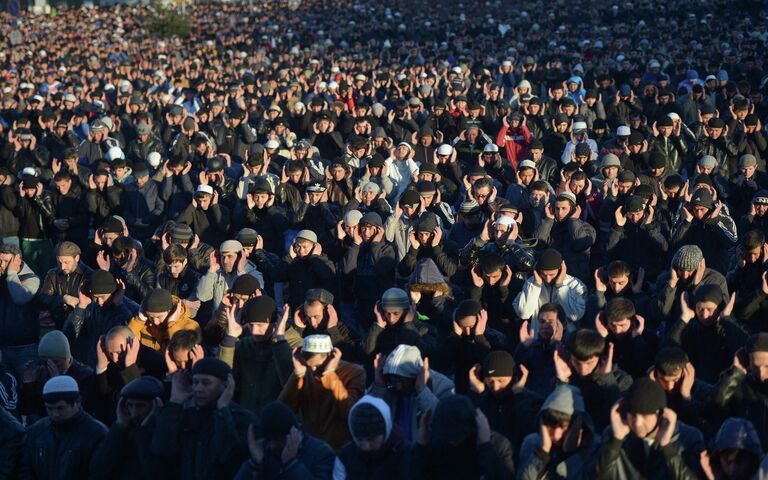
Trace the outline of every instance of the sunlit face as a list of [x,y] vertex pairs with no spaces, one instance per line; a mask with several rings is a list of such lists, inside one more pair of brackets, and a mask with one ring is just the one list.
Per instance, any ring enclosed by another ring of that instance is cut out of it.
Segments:
[[570,365],[574,373],[581,377],[586,377],[590,375],[596,368],[599,362],[599,357],[595,356],[583,361],[570,357]]
[[662,374],[659,370],[655,370],[655,377],[657,382],[667,393],[671,393],[675,390],[677,383],[682,377],[683,369],[679,369],[670,375],[666,375]]
[[548,340],[552,338],[558,321],[557,313],[548,311],[546,312],[540,312],[538,318],[538,333],[539,337],[545,340]]
[[310,241],[302,239],[298,239],[293,245],[292,247],[298,258],[303,258],[309,256],[314,246],[314,243]]
[[73,257],[71,256],[57,256],[57,262],[62,272],[67,275],[71,273],[76,270],[80,258],[79,254]]
[[108,182],[108,176],[104,175],[96,175],[98,176],[94,176],[94,181],[98,189],[99,190],[103,190],[106,186]]
[[626,334],[630,330],[631,326],[631,320],[628,318],[624,318],[619,320],[615,320],[608,323],[608,328],[614,335],[619,336]]
[[543,283],[549,284],[553,284],[559,273],[559,269],[557,270],[544,270],[538,271],[542,279]]
[[106,341],[106,351],[108,358],[111,363],[117,364],[123,359],[126,350],[127,342],[127,338],[123,335],[116,335]]
[[741,166],[741,171],[747,179],[753,177],[756,170],[756,166],[743,166],[742,168]]
[[359,224],[360,230],[360,235],[364,242],[369,242],[374,238],[378,231],[377,227],[369,224],[361,223],[363,224]]
[[757,375],[761,382],[765,382],[768,381],[768,352],[762,352],[756,351],[749,354],[750,358],[750,369],[753,373]]
[[546,428],[548,432],[553,445],[562,448],[563,443],[570,427],[570,422],[568,421],[560,425],[554,426],[549,426],[545,425],[544,428]]
[[172,278],[179,278],[183,271],[186,266],[186,260],[181,262],[174,262],[166,265],[166,269]]
[[167,317],[169,312],[145,312],[149,322],[154,325],[158,326],[164,323]]
[[492,286],[496,285],[501,279],[503,275],[502,270],[498,270],[488,273],[483,273],[483,277],[486,283]]
[[206,194],[197,194],[196,199],[201,209],[206,210],[210,207],[212,200],[212,195]]
[[523,185],[528,186],[533,182],[535,175],[535,171],[530,168],[525,168],[520,170],[519,175],[521,181]]
[[644,213],[643,209],[639,211],[635,212],[627,212],[626,215],[627,219],[633,224],[639,224],[643,219]]
[[628,285],[629,281],[629,276],[625,275],[614,277],[609,277],[608,281],[608,285],[614,293],[618,293],[622,291]]
[[58,191],[62,196],[66,196],[69,192],[71,188],[72,182],[69,178],[58,181],[56,181],[55,184]]
[[764,204],[754,204],[757,216],[761,217],[765,216],[768,211],[768,205]]
[[389,326],[392,326],[398,323],[405,312],[404,310],[400,309],[385,309],[383,312],[384,319]]
[[481,187],[479,188],[473,188],[474,192],[474,197],[476,201],[480,206],[486,203],[491,194],[491,187]]
[[578,180],[572,178],[569,183],[570,191],[577,195],[583,191],[586,185],[586,181],[584,179]]
[[696,303],[695,307],[695,311],[697,319],[702,323],[706,325],[712,323],[715,319],[715,314],[718,309],[718,305],[713,302],[709,301],[702,301]]
[[572,209],[572,204],[566,200],[561,201],[556,201],[554,204],[554,216],[557,221],[562,221],[567,218],[570,214]]
[[325,309],[321,302],[315,302],[311,304],[304,304],[304,315],[305,321],[315,329],[319,327],[324,318],[325,313]]
[[220,259],[221,265],[225,272],[229,273],[233,271],[236,265],[239,258],[239,253],[235,252],[226,252],[220,254]]
[[659,133],[665,137],[667,137],[671,136],[674,127],[672,126],[659,126],[658,129]]
[[261,209],[266,205],[269,200],[270,196],[268,193],[262,192],[258,192],[251,195],[256,204],[256,208]]

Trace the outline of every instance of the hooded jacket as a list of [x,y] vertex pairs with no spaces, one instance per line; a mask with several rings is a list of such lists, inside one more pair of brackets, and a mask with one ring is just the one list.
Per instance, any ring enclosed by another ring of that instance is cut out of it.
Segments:
[[180,307],[181,311],[177,320],[170,325],[165,322],[158,326],[153,324],[149,321],[145,322],[138,316],[130,320],[128,326],[140,340],[143,345],[158,351],[164,350],[171,338],[177,331],[186,330],[199,330],[200,328],[197,322],[189,317],[189,311],[185,303],[177,297],[172,296],[172,300],[175,309]]
[[356,408],[363,404],[369,404],[376,408],[381,414],[385,422],[385,441],[381,449],[375,452],[365,452],[359,448],[353,434],[353,441],[346,444],[339,453],[334,465],[333,480],[386,480],[400,478],[405,478],[410,454],[410,446],[403,440],[401,431],[393,426],[390,408],[382,399],[368,395],[359,400],[350,411],[349,431],[352,432],[351,418]]
[[[406,441],[415,440],[418,429],[418,421],[422,414],[430,410],[434,411],[440,399],[454,394],[454,385],[452,381],[440,373],[430,369],[429,379],[425,388],[408,397],[402,397],[385,386],[372,384],[369,390],[370,395],[383,399],[390,407],[393,417],[393,422],[400,425]],[[417,347],[401,345],[387,356],[384,368],[384,375],[390,374],[408,378],[415,378],[423,364],[420,352]]]
[[549,395],[541,407],[540,412],[550,410],[570,415],[571,423],[571,428],[577,425],[582,429],[582,437],[580,445],[574,451],[564,452],[554,447],[548,453],[540,449],[541,441],[539,432],[532,433],[525,437],[519,455],[520,464],[518,475],[519,480],[580,479],[588,479],[587,470],[590,465],[599,445],[599,437],[594,430],[592,420],[585,409],[584,402],[579,389],[568,385],[560,385]]
[[768,444],[768,387],[765,382],[761,382],[755,373],[747,373],[735,367],[731,367],[723,372],[718,383],[714,386],[714,393],[711,398],[712,402],[718,413],[724,417],[729,416],[736,416],[743,417],[751,421],[756,430],[762,444]]

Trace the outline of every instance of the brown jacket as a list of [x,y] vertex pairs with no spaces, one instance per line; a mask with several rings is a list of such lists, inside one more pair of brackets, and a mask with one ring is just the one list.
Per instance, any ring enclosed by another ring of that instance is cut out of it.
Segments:
[[172,299],[176,308],[181,308],[181,312],[177,320],[170,324],[164,323],[158,326],[142,321],[140,317],[136,316],[130,322],[128,326],[140,340],[142,345],[153,349],[156,351],[162,351],[167,345],[171,337],[177,332],[183,330],[200,330],[199,324],[190,318],[188,310],[184,302],[174,295]]
[[304,377],[299,378],[292,374],[279,396],[279,400],[301,415],[304,428],[308,433],[325,441],[337,450],[352,439],[348,429],[348,417],[351,407],[364,395],[365,383],[365,371],[361,366],[342,360],[336,370],[325,375],[308,371]]

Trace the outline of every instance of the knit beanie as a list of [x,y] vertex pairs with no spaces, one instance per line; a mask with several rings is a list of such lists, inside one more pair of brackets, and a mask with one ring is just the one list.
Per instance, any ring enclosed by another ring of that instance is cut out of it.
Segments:
[[397,288],[390,288],[383,293],[381,300],[381,308],[385,310],[407,310],[410,306],[410,297],[404,290]]
[[698,286],[694,292],[694,303],[697,304],[701,302],[711,302],[719,306],[723,301],[723,294],[721,289],[718,285],[708,284],[704,284]]
[[248,301],[245,307],[245,314],[244,319],[245,323],[271,323],[276,307],[276,302],[269,295],[262,295]]
[[253,276],[249,274],[238,276],[232,287],[231,292],[240,295],[253,295],[257,289],[260,289],[261,287],[259,280]]
[[194,234],[190,226],[184,223],[176,223],[170,231],[170,241],[175,244],[181,244],[190,242]]
[[40,340],[38,346],[38,356],[42,358],[70,358],[71,356],[69,341],[68,340],[64,333],[58,330],[54,330],[45,334]]
[[559,270],[562,265],[562,255],[557,250],[552,248],[548,248],[542,252],[536,267],[538,271]]
[[704,188],[699,188],[693,195],[691,201],[691,205],[700,206],[710,209],[714,207],[714,200],[712,194],[708,189]]
[[90,281],[90,290],[93,295],[105,295],[114,293],[117,289],[117,284],[112,274],[103,270],[97,270],[93,272]]
[[79,387],[76,381],[71,376],[65,375],[59,375],[49,379],[44,385],[42,395],[44,402],[55,403],[62,400],[72,401],[79,397]]
[[420,197],[418,193],[414,190],[406,190],[402,195],[399,200],[399,204],[403,207],[414,206],[418,206],[420,203]]
[[231,369],[224,361],[211,357],[206,357],[196,362],[192,369],[192,376],[200,374],[205,375],[210,375],[225,381],[228,379],[228,375],[231,374]]
[[167,290],[160,288],[155,288],[148,293],[144,300],[144,311],[154,313],[169,312],[173,307],[173,303],[171,294]]
[[487,353],[482,366],[482,373],[484,378],[493,377],[513,377],[515,370],[515,361],[511,354],[505,351],[500,350]]
[[624,403],[627,412],[635,414],[652,414],[657,413],[667,407],[666,394],[660,385],[656,382],[646,377],[642,377],[634,382],[625,396]]
[[427,213],[422,214],[416,227],[416,232],[432,232],[437,228],[438,224],[437,218],[435,214],[430,212],[425,212]]
[[296,417],[289,407],[279,401],[273,401],[265,406],[261,412],[261,426],[263,437],[267,440],[284,440],[290,431],[292,427],[298,427],[299,423]]
[[681,270],[688,271],[692,271],[697,269],[703,257],[703,253],[699,247],[695,245],[683,245],[674,255],[672,262],[672,266]]
[[385,435],[386,431],[386,426],[384,418],[380,411],[376,407],[369,403],[362,403],[351,411],[349,420],[350,432],[353,437],[360,439],[367,439],[375,437],[379,435]]

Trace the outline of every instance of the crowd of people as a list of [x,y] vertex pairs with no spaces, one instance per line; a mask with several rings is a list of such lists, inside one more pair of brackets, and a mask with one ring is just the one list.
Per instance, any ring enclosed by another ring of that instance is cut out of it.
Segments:
[[62,8],[49,15],[0,16],[0,479],[670,479],[745,480],[768,478],[768,144],[768,66],[765,62],[768,16],[762,1],[736,1],[519,2],[269,1],[252,3],[203,2],[186,6],[191,35],[161,39],[150,32],[155,7]]

